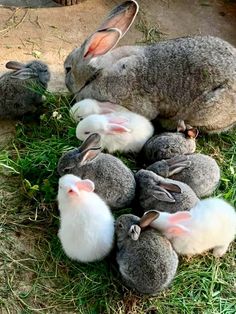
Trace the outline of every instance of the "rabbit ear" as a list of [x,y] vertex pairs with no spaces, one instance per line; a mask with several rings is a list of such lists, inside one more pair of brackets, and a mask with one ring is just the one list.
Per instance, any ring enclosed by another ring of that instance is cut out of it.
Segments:
[[115,109],[113,104],[109,102],[102,102],[98,104],[98,105],[101,110],[101,114],[106,114],[115,112]]
[[91,36],[86,42],[84,52],[84,58],[86,59],[96,57],[100,55],[103,55],[113,48],[114,48],[117,43],[121,37],[121,33],[118,29],[112,28],[108,29],[105,29],[99,30],[92,35]]
[[131,132],[131,129],[128,128],[123,125],[123,124],[128,122],[129,120],[126,118],[118,116],[110,116],[112,117],[108,117],[108,132],[112,133],[113,134]]
[[100,134],[96,133],[94,133],[89,136],[88,137],[82,144],[79,148],[79,151],[82,152],[91,148],[97,148],[99,149],[101,145],[101,138]]
[[132,131],[128,128],[122,125],[109,123],[108,126],[108,133],[114,134],[125,133],[130,132]]
[[166,190],[159,186],[156,186],[154,190],[152,192],[153,197],[157,199],[158,201],[162,201],[166,202],[175,203],[175,200],[173,196]]
[[171,192],[180,193],[182,192],[180,187],[176,184],[172,183],[163,182],[159,183],[159,186],[162,188],[166,189],[166,190]]
[[82,180],[76,183],[76,187],[81,190],[83,190],[89,192],[93,192],[95,188],[94,184],[91,180],[87,179],[83,180]]
[[153,210],[149,210],[151,211],[146,212],[141,218],[139,222],[139,225],[141,228],[142,229],[150,225],[154,220],[158,218],[160,214],[158,213],[160,212]]
[[181,223],[182,221],[186,221],[191,219],[192,217],[190,212],[186,211],[183,211],[179,212],[172,214],[168,217],[168,223],[173,224],[173,225]]
[[191,161],[187,160],[186,161],[178,162],[177,162],[169,167],[169,175],[167,176],[171,176],[180,172],[185,169],[190,167],[191,163]]
[[26,66],[22,63],[15,61],[10,61],[6,63],[5,67],[9,69],[18,70],[19,70],[25,67]]
[[185,234],[190,232],[191,231],[187,228],[181,225],[174,225],[176,226],[172,226],[168,228],[167,227],[166,233],[170,236],[177,236]]
[[38,73],[37,75],[32,69],[28,68],[24,68],[22,69],[21,69],[15,72],[11,75],[12,78],[17,79],[23,80],[33,78],[38,77]]
[[132,225],[130,228],[128,233],[129,235],[132,239],[132,240],[137,241],[139,238],[141,231],[141,230],[140,226],[136,225]]
[[135,1],[126,1],[121,4],[115,7],[109,14],[105,20],[99,28],[99,29],[110,28],[116,28],[120,30],[122,34],[122,38],[132,24],[137,14],[139,9],[139,4]]
[[97,148],[90,148],[86,150],[79,154],[80,164],[80,166],[84,165],[89,161],[93,160],[101,151],[101,148],[99,147]]
[[186,136],[190,138],[194,138],[193,139],[197,137],[199,133],[199,130],[196,128],[190,127],[192,126],[187,125]]
[[184,121],[183,120],[179,120],[177,126],[177,132],[181,132],[184,133],[186,129],[186,126]]

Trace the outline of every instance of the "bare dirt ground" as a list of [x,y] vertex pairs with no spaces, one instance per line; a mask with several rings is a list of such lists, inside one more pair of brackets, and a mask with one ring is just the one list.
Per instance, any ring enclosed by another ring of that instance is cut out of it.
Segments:
[[[27,61],[36,58],[46,62],[52,71],[52,80],[49,87],[50,91],[65,91],[63,61],[73,48],[81,44],[86,37],[95,30],[103,18],[115,4],[121,1],[99,0],[86,0],[77,5],[69,7],[62,7],[54,2],[49,0],[0,0],[0,76],[5,70],[5,63],[10,60]],[[141,11],[136,23],[130,30],[120,44],[133,44],[143,39],[144,33],[140,32],[140,22],[144,31],[156,25],[166,38],[171,38],[194,34],[209,34],[224,38],[236,46],[236,5],[225,1],[203,0],[194,0],[190,1],[184,0],[139,0]],[[38,259],[34,251],[38,242],[37,233],[29,234],[23,229],[21,234],[16,234],[10,230],[3,236],[0,229],[0,248],[1,256],[5,256],[4,261],[0,261],[0,286],[5,285],[19,291],[22,290],[22,286],[30,285],[30,276],[35,275],[28,272],[25,278],[21,278],[18,283],[11,283],[12,274],[18,270],[14,260],[14,254],[10,254],[14,246],[15,253],[27,259]],[[14,202],[18,199],[17,191],[5,189],[6,177],[0,175],[0,206],[2,211],[9,201],[14,211]],[[4,148],[14,132],[14,122],[0,121],[0,149]],[[9,303],[10,313],[20,313]],[[0,214],[1,223],[5,220],[3,210]],[[34,300],[33,305],[39,306],[38,300]],[[9,239],[4,247],[4,237]],[[6,290],[6,299],[11,292]],[[7,284],[3,279],[7,277]]]

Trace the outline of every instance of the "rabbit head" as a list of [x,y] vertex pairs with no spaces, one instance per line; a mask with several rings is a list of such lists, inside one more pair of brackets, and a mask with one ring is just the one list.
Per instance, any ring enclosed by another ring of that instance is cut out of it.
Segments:
[[15,70],[12,74],[11,77],[15,79],[25,80],[28,79],[38,79],[38,81],[43,85],[41,86],[47,87],[47,85],[50,79],[50,74],[48,66],[44,63],[40,61],[32,61],[26,64],[21,63],[16,61],[8,61],[10,62],[6,63],[6,68],[10,69]]
[[175,201],[174,197],[172,196],[171,192],[177,193],[181,193],[182,191],[178,181],[170,180],[166,180],[160,176],[157,175],[151,171],[145,170],[141,169],[143,170],[138,171],[135,176],[138,181],[140,186],[143,187],[147,187],[151,188],[152,192],[152,194],[157,200],[167,202],[174,203]]
[[59,179],[58,197],[58,201],[61,202],[69,198],[70,199],[76,198],[80,197],[82,191],[90,192],[93,192],[95,188],[94,184],[91,180],[85,179],[87,180],[82,180],[82,179],[72,174],[67,174]]
[[102,140],[104,135],[113,135],[120,134],[128,132],[131,130],[123,125],[128,120],[125,118],[121,117],[117,117],[110,115],[100,115],[94,114],[87,117],[80,122],[77,126],[76,130],[76,134],[77,138],[81,140],[85,140],[91,133],[98,133],[102,136]]
[[193,190],[186,184],[177,180],[173,180],[159,176],[152,171],[143,169],[138,171],[135,175],[137,186],[137,190],[138,200],[141,206],[144,210],[148,210],[152,208],[159,211],[164,211],[172,213],[180,211],[188,210],[194,206],[199,200],[197,196]]
[[160,212],[156,211],[151,211],[145,215],[140,219],[139,217],[132,214],[126,214],[122,215],[117,219],[115,227],[115,231],[117,236],[117,241],[118,245],[124,242],[127,238],[134,241],[137,241],[140,235],[141,231],[150,226],[153,221],[158,218]]
[[84,99],[74,104],[72,108],[70,110],[70,114],[73,119],[77,122],[81,121],[80,120],[85,118],[90,115],[95,114],[105,114],[112,113],[116,111],[128,111],[128,109],[110,102],[100,102],[96,100],[92,99]]
[[65,79],[67,88],[72,92],[75,93],[79,92],[87,83],[95,78],[99,73],[99,67],[97,68],[93,66],[93,62],[97,57],[102,56],[115,47],[118,42],[125,34],[131,25],[138,11],[139,6],[136,1],[125,1],[125,2],[115,7],[100,26],[95,33],[88,37],[80,47],[75,49],[69,54],[64,63],[66,79]]
[[79,148],[66,152],[59,160],[57,168],[59,175],[64,175],[73,172],[74,167],[82,166],[91,161],[101,152],[100,135],[96,133],[94,133],[89,136],[82,144]]
[[177,156],[170,159],[158,161],[147,167],[147,171],[148,170],[152,171],[161,176],[166,178],[178,173],[182,171],[183,169],[188,168],[190,167],[191,163],[191,162],[186,155],[180,155],[182,156]]
[[91,114],[99,114],[99,107],[97,101],[92,99],[85,99],[83,100],[78,102],[74,104],[72,108],[70,110],[70,114],[73,119],[77,122]]
[[184,134],[186,138],[190,138],[194,139],[198,136],[199,132],[198,129],[191,126],[187,124],[184,124],[186,123],[182,120],[179,120],[177,126],[177,132],[183,133]]
[[149,216],[157,214],[157,217],[152,220],[150,224],[152,228],[154,228],[164,233],[167,238],[171,239],[179,235],[186,234],[190,232],[190,231],[186,226],[182,225],[182,222],[187,222],[191,220],[192,218],[191,212],[187,211],[183,211],[174,213],[173,214],[165,212],[160,212],[155,210],[151,210],[146,212],[145,212],[142,218],[141,219],[147,215]]

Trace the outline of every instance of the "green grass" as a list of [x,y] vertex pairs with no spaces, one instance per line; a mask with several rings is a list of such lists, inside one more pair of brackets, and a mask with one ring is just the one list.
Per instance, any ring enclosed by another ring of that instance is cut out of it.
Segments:
[[[14,140],[0,155],[1,182],[0,205],[0,307],[4,313],[131,313],[167,314],[198,313],[211,314],[222,313],[229,314],[235,314],[236,285],[235,243],[231,245],[229,252],[222,259],[216,259],[210,254],[193,258],[189,261],[184,258],[181,259],[177,275],[171,287],[154,298],[139,296],[125,288],[122,284],[116,267],[114,254],[110,257],[103,261],[84,265],[70,260],[63,252],[57,236],[59,221],[56,200],[58,175],[56,171],[57,161],[64,151],[79,145],[78,141],[75,137],[75,125],[68,115],[69,100],[63,96],[54,96],[48,93],[47,98],[46,111],[41,117],[39,121],[33,122],[25,121],[18,123]],[[197,150],[208,154],[214,157],[220,165],[222,172],[222,177],[220,185],[215,194],[226,199],[236,206],[236,130],[221,135],[201,136],[198,140]],[[118,154],[132,169],[136,168],[134,159]],[[55,111],[62,116],[59,120],[52,115]]]

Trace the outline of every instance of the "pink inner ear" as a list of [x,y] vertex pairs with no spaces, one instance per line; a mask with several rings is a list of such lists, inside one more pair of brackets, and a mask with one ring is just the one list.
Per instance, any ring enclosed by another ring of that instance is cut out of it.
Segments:
[[167,233],[170,235],[174,236],[178,236],[187,232],[187,230],[186,229],[181,227],[182,226],[172,226],[174,227],[170,227],[167,229]]
[[78,182],[77,183],[76,185],[78,189],[79,189],[89,192],[93,192],[95,187],[94,188],[94,183],[92,181],[85,179],[87,180],[82,180]]
[[130,129],[126,128],[125,126],[113,124],[109,124],[109,132],[114,133],[125,133],[130,132]]
[[113,116],[108,117],[108,122],[112,124],[116,124],[123,125],[125,123],[129,122],[129,119],[128,119],[124,117],[112,115]]
[[190,212],[184,211],[180,212],[178,212],[169,216],[168,222],[171,224],[177,224],[182,221],[185,221],[191,219],[191,215]]
[[102,114],[106,114],[115,112],[115,109],[113,104],[109,102],[100,102],[102,103],[98,103],[99,107],[100,107],[101,111]]
[[121,36],[121,33],[117,30],[107,29],[109,30],[99,31],[97,32],[92,35],[89,41],[88,46],[84,53],[84,58],[94,57],[105,54],[107,52],[115,46]]

